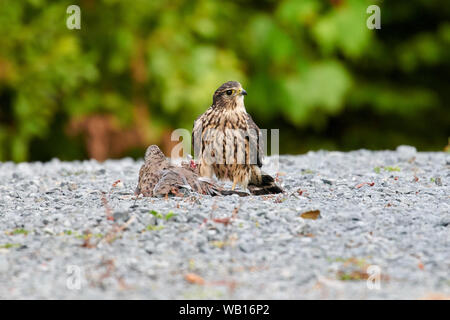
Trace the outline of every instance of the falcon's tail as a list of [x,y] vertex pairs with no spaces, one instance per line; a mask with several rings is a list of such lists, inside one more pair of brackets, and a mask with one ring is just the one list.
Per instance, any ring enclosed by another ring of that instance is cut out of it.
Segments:
[[262,195],[273,194],[284,193],[283,189],[276,184],[274,178],[267,174],[263,173],[262,172],[260,181],[256,182],[254,181],[250,182],[247,188],[248,188],[252,195]]
[[232,190],[221,190],[219,191],[220,195],[227,196],[236,194],[241,197],[249,196],[249,194],[245,192],[236,191]]

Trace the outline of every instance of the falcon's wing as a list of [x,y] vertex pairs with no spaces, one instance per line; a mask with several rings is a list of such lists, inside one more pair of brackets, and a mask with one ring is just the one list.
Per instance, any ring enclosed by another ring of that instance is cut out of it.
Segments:
[[202,117],[203,115],[202,113],[194,122],[192,132],[192,137],[191,141],[192,145],[192,149],[194,153],[193,155],[194,159],[198,158],[201,152],[201,147],[202,149],[201,143],[203,127],[203,121]]
[[259,128],[253,120],[249,113],[247,115],[247,126],[249,134],[250,142],[250,158],[252,163],[257,163],[258,167],[262,167],[262,162],[264,154],[264,144],[261,130]]

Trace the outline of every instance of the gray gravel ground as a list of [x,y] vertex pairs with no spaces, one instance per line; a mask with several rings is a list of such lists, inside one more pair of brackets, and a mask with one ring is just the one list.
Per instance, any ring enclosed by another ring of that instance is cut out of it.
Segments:
[[[279,161],[280,183],[287,191],[284,196],[214,197],[195,195],[184,198],[157,199],[141,198],[135,202],[132,193],[136,185],[139,167],[143,162],[129,159],[99,163],[95,161],[63,162],[56,160],[46,163],[0,163],[0,298],[25,299],[45,298],[56,299],[340,299],[399,299],[450,296],[450,153],[418,153],[413,147],[401,146],[396,151],[312,152],[299,156],[281,156]],[[301,214],[310,210],[321,210],[317,220],[302,218]],[[270,173],[276,172],[275,158],[268,157],[264,169]],[[371,287],[365,279],[369,276],[375,281]],[[115,221],[106,219],[109,211]]]

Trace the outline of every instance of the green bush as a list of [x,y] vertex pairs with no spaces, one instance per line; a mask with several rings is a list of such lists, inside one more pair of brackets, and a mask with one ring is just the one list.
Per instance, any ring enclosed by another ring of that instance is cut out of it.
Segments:
[[[295,153],[310,148],[324,147],[345,149],[358,147],[379,148],[391,147],[398,143],[410,143],[426,149],[443,148],[450,133],[449,91],[450,43],[450,6],[443,1],[288,0],[278,1],[141,0],[129,1],[107,0],[74,2],[81,7],[81,30],[66,29],[67,7],[75,1],[27,0],[0,0],[0,160],[45,160],[53,156],[68,159],[89,156],[81,140],[66,133],[71,120],[93,115],[112,115],[123,130],[134,126],[134,108],[141,103],[148,111],[148,125],[153,128],[147,141],[162,142],[165,130],[180,127],[191,129],[194,119],[210,105],[213,91],[222,83],[232,79],[240,81],[249,93],[246,102],[247,108],[262,128],[280,128],[283,137],[301,136],[305,142],[301,146],[293,141],[282,144],[282,151]],[[369,30],[366,26],[366,7],[377,3],[381,8],[382,30]]]

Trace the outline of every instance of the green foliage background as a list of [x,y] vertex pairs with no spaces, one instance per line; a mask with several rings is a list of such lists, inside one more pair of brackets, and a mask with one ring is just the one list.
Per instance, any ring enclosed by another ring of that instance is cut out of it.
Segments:
[[[250,94],[245,99],[247,108],[261,128],[280,128],[281,153],[297,153],[320,148],[348,150],[358,148],[380,149],[393,148],[399,144],[412,144],[423,150],[442,150],[450,133],[450,5],[448,1],[430,0],[393,1],[359,0],[262,0],[258,1],[166,0],[137,0],[129,1],[107,0],[63,1],[39,0],[0,0],[0,161],[48,160],[53,157],[72,159],[89,157],[82,139],[66,135],[65,126],[75,117],[97,114],[113,114],[123,129],[132,126],[134,98],[137,94],[149,110],[149,124],[154,128],[152,141],[162,141],[163,130],[182,127],[190,130],[194,119],[210,105],[213,91],[222,83],[229,80],[239,80]],[[381,6],[381,30],[368,30],[366,9],[371,3]],[[66,29],[67,7],[72,4],[81,6],[81,30]],[[125,151],[123,155],[142,156],[143,146],[141,151]],[[143,64],[132,67],[137,56]],[[142,69],[143,75],[136,74],[135,69]]]

